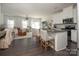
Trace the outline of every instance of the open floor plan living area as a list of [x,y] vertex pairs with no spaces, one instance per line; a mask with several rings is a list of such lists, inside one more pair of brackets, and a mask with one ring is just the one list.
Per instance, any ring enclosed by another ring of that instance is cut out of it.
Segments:
[[77,42],[78,37],[78,33],[77,28],[78,30],[77,17],[77,3],[0,3],[0,56],[77,56],[78,54],[78,46],[77,48],[78,40]]

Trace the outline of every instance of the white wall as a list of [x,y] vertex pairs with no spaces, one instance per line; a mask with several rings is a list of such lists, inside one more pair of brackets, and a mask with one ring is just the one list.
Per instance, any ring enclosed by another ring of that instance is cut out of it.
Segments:
[[0,6],[0,25],[4,24],[3,23],[3,15],[1,11],[1,3]]
[[78,20],[77,18],[78,28],[78,34],[77,32],[78,36],[78,49],[79,47],[79,2],[77,5],[78,14],[77,15]]

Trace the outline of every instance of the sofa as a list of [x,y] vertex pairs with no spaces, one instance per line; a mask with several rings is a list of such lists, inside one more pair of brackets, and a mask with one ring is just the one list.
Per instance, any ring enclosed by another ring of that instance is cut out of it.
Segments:
[[6,28],[8,29],[3,30],[7,33],[6,34],[3,38],[0,38],[0,49],[4,49],[9,48],[10,45],[13,39],[12,34],[12,29]]
[[31,38],[32,36],[32,32],[26,29],[24,29],[20,28],[19,30],[16,28],[15,27],[13,31],[14,33],[14,39],[20,39]]

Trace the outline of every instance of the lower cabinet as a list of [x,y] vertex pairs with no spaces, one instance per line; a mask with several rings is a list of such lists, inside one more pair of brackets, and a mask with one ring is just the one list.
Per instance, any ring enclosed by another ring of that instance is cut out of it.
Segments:
[[77,30],[71,30],[71,39],[73,42],[77,42]]
[[55,38],[55,51],[59,51],[65,49],[67,45],[67,32],[58,32],[60,33],[56,33]]
[[[67,32],[65,31],[63,32],[59,32],[55,33],[55,36],[53,40],[52,40],[50,45],[48,45],[56,51],[59,51],[65,49],[66,49],[67,43]],[[50,42],[49,41],[49,43],[50,43]]]

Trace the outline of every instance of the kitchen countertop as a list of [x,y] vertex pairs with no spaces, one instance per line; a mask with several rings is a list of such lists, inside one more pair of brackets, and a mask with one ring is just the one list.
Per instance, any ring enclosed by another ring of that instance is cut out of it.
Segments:
[[[46,31],[49,33],[59,33],[63,32],[72,31],[68,29],[53,29],[50,31]],[[74,30],[78,30],[76,29],[71,29]]]
[[54,30],[50,31],[46,31],[49,33],[56,33],[67,32],[66,30]]
[[55,34],[59,33],[63,33],[68,32],[66,30],[58,29],[51,29],[53,30],[48,30],[50,31],[46,30],[44,31],[48,31],[47,32],[48,36],[53,37],[51,36],[55,36]]

